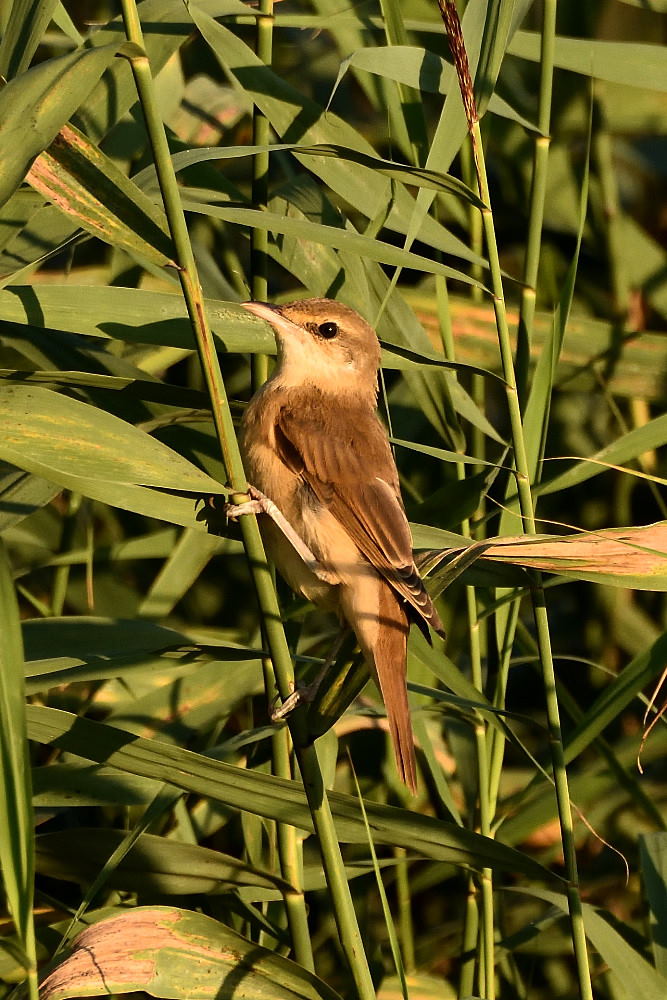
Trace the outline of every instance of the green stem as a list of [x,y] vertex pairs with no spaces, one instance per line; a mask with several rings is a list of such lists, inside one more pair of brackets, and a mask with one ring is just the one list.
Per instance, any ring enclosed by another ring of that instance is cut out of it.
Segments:
[[472,996],[474,992],[474,988],[476,957],[476,949],[479,932],[479,911],[477,897],[477,892],[474,875],[468,874],[468,888],[464,918],[462,945],[463,960],[461,965],[458,988],[458,996],[459,1000]]
[[[557,0],[544,0],[542,21],[540,71],[537,126],[538,130],[534,145],[529,210],[529,216],[518,329],[516,367],[520,398],[524,399],[526,395],[536,301],[536,293],[541,249],[550,138]],[[494,704],[503,709],[515,632],[518,620],[520,598],[507,608]],[[496,805],[505,747],[505,736],[494,728],[490,733],[491,796]]]
[[544,0],[541,40],[540,75],[538,106],[538,132],[534,146],[529,211],[529,217],[518,332],[516,369],[521,399],[526,394],[536,300],[536,291],[540,258],[550,142],[550,129],[557,5],[557,0]]
[[[175,251],[184,298],[195,336],[209,393],[214,423],[227,474],[235,496],[244,495],[247,485],[226,392],[208,320],[167,141],[158,106],[148,57],[141,55],[131,60],[137,90],[144,114],[159,183]],[[290,716],[289,724],[322,856],[323,868],[332,898],[339,935],[360,999],[374,1000],[375,993],[367,962],[315,747],[309,743],[303,710],[298,709]],[[283,627],[276,593],[255,516],[241,518],[241,528],[279,692],[285,700],[293,688],[293,667]],[[127,38],[144,50],[143,35],[135,0],[121,0]]]
[[[532,589],[534,618],[545,693],[551,752],[566,872],[569,883],[568,898],[573,943],[582,1000],[593,1000],[579,883],[573,825],[563,747],[548,619],[541,574],[536,572]],[[527,454],[517,387],[493,215],[490,206],[490,195],[478,120],[473,122],[471,132],[478,172],[480,196],[484,204],[482,216],[492,281],[493,301],[513,444],[520,509],[525,533],[531,536],[537,533]]]
[[[482,916],[482,948],[480,952],[480,974],[485,1000],[495,1000],[495,939],[493,889],[493,872],[486,867],[481,874]],[[484,836],[492,836],[492,818],[493,814],[490,794],[488,746],[485,721],[481,715],[477,715],[474,727],[475,748],[479,805],[480,831]],[[468,585],[465,589],[468,624],[472,683],[483,693],[482,647],[475,586]],[[446,286],[444,279],[435,279],[441,281],[443,288],[437,286],[441,336],[445,355],[451,362],[456,360],[455,348]],[[466,517],[461,524],[461,533],[467,538],[471,538],[470,520]],[[457,462],[456,471],[458,482],[464,481],[466,475],[465,466]],[[479,914],[475,904],[475,928],[479,928]],[[466,912],[466,920],[472,913]]]
[[405,848],[395,848],[394,853],[397,861],[396,872],[396,883],[398,904],[399,926],[405,974],[411,974],[416,970],[414,929],[412,915],[412,904],[410,888],[408,863]]
[[[301,843],[294,827],[284,824],[277,824],[277,843],[282,875],[296,890],[285,898],[287,919],[295,958],[305,969],[314,970],[314,962],[303,887]],[[264,301],[268,299],[268,231],[254,228],[251,235],[251,295],[254,300]],[[271,65],[273,45],[273,0],[260,0],[256,29],[256,53],[265,65]],[[283,778],[293,778],[289,731],[284,728],[276,730],[272,739],[273,773]],[[266,207],[268,200],[268,186],[270,155],[268,151],[256,154],[253,160],[252,199],[255,208]],[[270,141],[270,124],[268,119],[255,104],[253,115],[253,145],[268,146]],[[257,391],[268,377],[268,355],[256,354],[251,358],[252,390]],[[267,704],[271,704],[275,694],[275,680],[272,665],[264,661],[263,668]]]
[[[253,300],[266,301],[268,297],[268,231],[261,229],[253,229],[251,236],[251,292]],[[270,65],[272,60],[273,36],[273,8],[274,0],[260,0],[256,31],[256,53],[265,65]],[[264,208],[268,202],[269,151],[255,154],[253,161],[252,196],[254,208]],[[270,138],[270,124],[268,119],[255,104],[253,115],[253,144],[259,146],[268,146]],[[268,355],[256,354],[251,359],[253,391],[256,391],[264,382],[268,376]]]
[[[499,348],[511,430],[519,502],[524,532],[529,535],[536,535],[536,524],[530,477],[530,472],[505,302],[501,270],[478,114],[476,109],[469,65],[457,10],[452,0],[438,0],[456,67],[463,102],[468,122],[480,196],[484,206],[481,212],[490,272]],[[582,906],[579,887],[575,841],[563,747],[548,620],[541,575],[535,572],[532,586],[533,608],[539,654],[543,677],[553,767],[566,873],[569,882],[568,899],[572,936],[581,1000],[593,1000]]]

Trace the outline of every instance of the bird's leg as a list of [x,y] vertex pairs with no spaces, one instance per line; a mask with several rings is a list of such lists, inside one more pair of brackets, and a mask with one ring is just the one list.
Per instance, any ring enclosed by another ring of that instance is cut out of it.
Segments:
[[336,660],[345,639],[351,630],[347,627],[343,627],[339,631],[334,643],[318,673],[311,683],[303,687],[297,687],[281,705],[272,711],[271,716],[272,721],[276,722],[284,718],[294,710],[299,704],[313,702],[323,680],[330,668]]
[[256,514],[263,513],[270,517],[310,570],[320,579],[326,582],[330,582],[330,577],[326,572],[310,549],[282,513],[276,504],[255,487],[248,485],[248,494],[252,499],[237,505],[227,503],[224,508],[226,515],[231,521],[246,514]]

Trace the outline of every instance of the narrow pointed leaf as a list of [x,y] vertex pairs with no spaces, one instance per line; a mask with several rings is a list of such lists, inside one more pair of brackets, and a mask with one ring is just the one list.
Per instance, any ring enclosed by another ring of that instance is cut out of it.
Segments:
[[214,1000],[239,993],[229,984],[242,983],[243,996],[251,1000],[340,1000],[337,994],[314,975],[293,962],[246,939],[212,918],[199,913],[167,907],[136,907],[125,914],[93,924],[77,938],[70,953],[45,979],[40,988],[41,1000],[64,1000],[68,998],[140,992],[171,1000]]
[[42,63],[9,82],[0,92],[0,205],[5,203],[24,178],[34,158],[51,144],[59,131],[85,99],[119,51],[120,45],[116,44],[93,49],[80,50]]
[[8,80],[18,75],[27,69],[47,27],[51,19],[58,0],[42,0],[38,4],[31,0],[14,0],[9,6],[9,14],[0,45],[0,77]]
[[163,444],[144,432],[100,409],[43,388],[16,386],[0,386],[0,421],[3,427],[3,436],[0,442],[0,457],[21,467],[31,466],[30,472],[39,467],[42,473],[57,475],[61,470],[70,476],[102,482],[158,487],[199,493],[209,491],[221,492],[220,484]]
[[175,265],[165,214],[100,150],[78,130],[69,125],[63,127],[47,150],[36,159],[26,178],[32,187],[68,215],[72,216],[82,228],[112,245],[140,255],[160,266]]
[[[30,705],[27,709],[29,738],[71,751],[90,760],[112,764],[124,771],[162,780],[181,788],[215,799],[229,806],[312,831],[312,818],[301,784],[258,772],[232,766],[160,741],[139,737],[121,729],[84,719],[56,709]],[[438,819],[397,808],[368,802],[366,807],[376,843],[403,846],[420,855],[474,868],[489,867],[523,873],[540,879],[556,877],[533,859],[500,843]],[[366,843],[365,829],[355,797],[330,792],[330,800],[339,839],[343,842]]]

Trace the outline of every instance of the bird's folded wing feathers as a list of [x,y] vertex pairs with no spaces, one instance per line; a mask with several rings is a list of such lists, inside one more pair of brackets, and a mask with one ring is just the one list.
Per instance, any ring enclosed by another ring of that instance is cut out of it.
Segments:
[[296,407],[286,407],[280,411],[276,426],[276,439],[281,457],[292,471],[300,475],[346,530],[364,555],[392,586],[415,610],[422,619],[441,633],[442,626],[414,562],[410,530],[400,496],[397,473],[387,438],[381,425],[373,413],[361,412],[357,421],[347,414],[345,431],[334,424],[329,428],[315,415]]

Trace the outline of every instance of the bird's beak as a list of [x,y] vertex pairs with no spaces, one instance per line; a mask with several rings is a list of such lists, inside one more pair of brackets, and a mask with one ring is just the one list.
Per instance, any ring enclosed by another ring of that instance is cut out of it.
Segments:
[[256,301],[241,302],[243,308],[269,323],[273,328],[276,335],[279,339],[288,338],[294,339],[296,335],[300,341],[304,336],[304,331],[296,324],[284,316],[279,306],[272,305],[268,303]]
[[256,301],[249,301],[241,303],[244,309],[265,320],[273,325],[279,315],[278,308],[268,303]]

